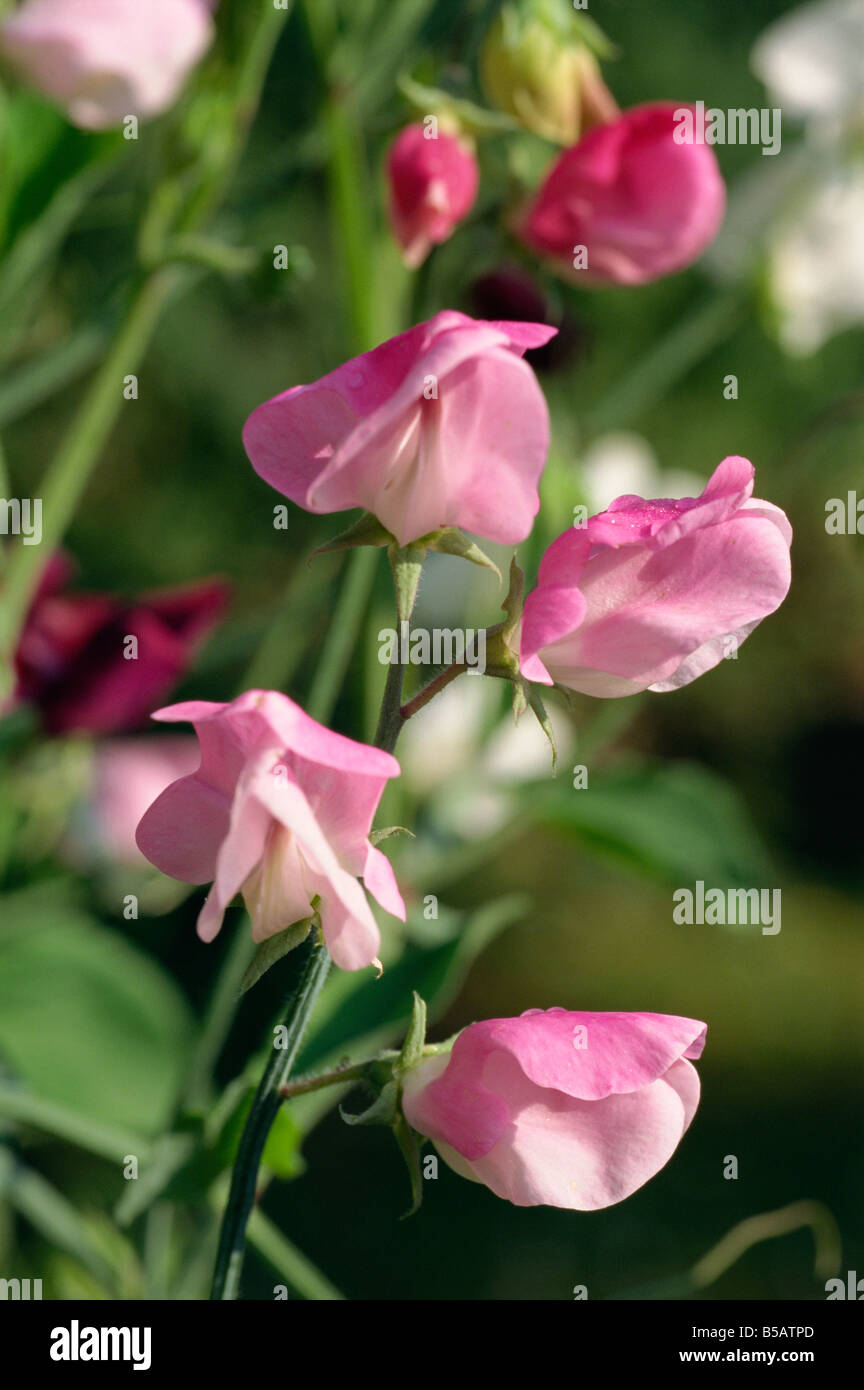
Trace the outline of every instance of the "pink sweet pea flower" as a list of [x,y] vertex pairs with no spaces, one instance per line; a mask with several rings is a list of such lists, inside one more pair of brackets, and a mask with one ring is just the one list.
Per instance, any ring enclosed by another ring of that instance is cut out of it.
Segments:
[[167,875],[188,883],[213,883],[198,920],[198,935],[207,942],[216,937],[233,896],[241,892],[251,917],[253,939],[258,943],[311,916],[315,896],[326,943],[335,962],[344,969],[358,969],[376,960],[380,933],[359,879],[384,909],[404,921],[405,909],[388,859],[369,842],[369,830],[386,781],[401,771],[392,755],[327,730],[287,697],[273,691],[250,691],[227,705],[197,700],[159,710],[153,717],[162,721],[192,721],[202,747],[199,771],[170,785],[146,812],[138,828],[137,843],[147,858]]
[[557,330],[543,324],[477,321],[456,311],[446,311],[352,360],[310,385],[292,388],[256,409],[245,424],[243,441],[255,471],[281,493],[311,512],[326,513],[361,507],[375,515],[403,546],[445,526],[462,527],[487,539],[513,545],[527,536],[539,506],[537,485],[548,451],[549,425],[545,399],[532,370],[521,359],[524,351],[547,343]]
[[0,25],[0,49],[34,86],[64,109],[70,121],[87,130],[99,130],[119,125],[126,116],[152,117],[173,104],[187,75],[210,45],[215,30],[206,0],[28,0]]
[[[593,129],[555,161],[518,231],[525,242],[581,284],[639,285],[683,269],[698,258],[717,233],[725,210],[725,187],[712,148],[705,143],[678,143],[684,127],[679,113],[690,112],[698,135],[698,111],[670,103],[655,103],[634,108]],[[573,264],[580,247],[587,250],[585,269]]]
[[698,1074],[687,1059],[701,1056],[707,1026],[693,1019],[647,1013],[582,1013],[553,1008],[469,1025],[457,1038],[450,1054],[423,1059],[404,1076],[403,1112],[414,1129],[433,1140],[442,1157],[458,1174],[482,1183],[517,1206],[548,1205],[586,1211],[611,1206],[632,1194],[668,1162],[695,1114],[700,1094]]
[[405,262],[412,269],[420,265],[433,246],[448,239],[456,226],[469,212],[476,198],[479,177],[476,159],[471,148],[455,135],[439,130],[434,138],[429,138],[423,125],[415,124],[404,128],[392,144],[387,161],[390,220],[394,235],[402,248]]
[[141,866],[145,863],[136,843],[136,829],[143,815],[158,796],[173,782],[196,771],[200,761],[197,739],[190,735],[167,735],[153,738],[108,739],[98,744],[95,750],[93,782],[85,817],[76,836],[76,848],[80,847],[89,857],[106,857],[119,863]]
[[[125,601],[110,595],[65,592],[72,568],[64,556],[56,555],[48,564],[27,617],[14,660],[17,682],[12,703],[33,703],[39,708],[45,727],[52,733],[82,731],[106,734],[137,728],[184,674],[200,644],[223,614],[229,590],[221,581],[206,581]],[[137,653],[133,648],[128,638],[136,639]]]
[[537,588],[528,596],[523,613],[520,659],[522,674],[529,680],[562,686],[597,697],[618,697],[644,690],[667,691],[684,686],[732,654],[763,618],[777,609],[789,590],[791,529],[784,513],[771,503],[752,498],[754,467],[745,459],[733,456],[721,462],[699,498],[647,501],[635,496],[619,497],[608,510],[565,532],[549,547],[540,565]]

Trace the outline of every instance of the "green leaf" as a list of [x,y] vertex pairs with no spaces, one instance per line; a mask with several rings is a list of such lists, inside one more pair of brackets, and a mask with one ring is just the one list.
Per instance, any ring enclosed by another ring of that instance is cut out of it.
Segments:
[[14,1073],[40,1097],[98,1121],[151,1136],[165,1125],[173,1107],[192,1030],[188,1006],[172,980],[143,952],[57,896],[46,914],[46,888],[0,898],[0,1053]]
[[17,1083],[0,1081],[0,1117],[11,1122],[31,1127],[47,1135],[75,1145],[88,1152],[118,1164],[129,1154],[135,1154],[142,1163],[149,1158],[151,1151],[149,1142],[140,1135],[94,1121],[52,1101],[47,1101],[27,1090]]
[[277,1113],[266,1142],[262,1156],[262,1165],[279,1178],[285,1180],[293,1179],[301,1175],[305,1167],[300,1151],[302,1135],[293,1117],[289,1106],[283,1105]]
[[316,919],[314,915],[289,926],[281,932],[267,939],[259,945],[243,976],[241,984],[241,993],[245,993],[255,985],[267,971],[288,953],[301,944],[308,936]]
[[0,1193],[52,1246],[66,1251],[82,1264],[86,1270],[104,1286],[114,1288],[113,1270],[90,1239],[85,1223],[73,1205],[41,1175],[21,1164],[5,1150],[0,1150]]
[[404,74],[397,79],[398,89],[421,117],[430,114],[453,117],[462,130],[476,135],[495,134],[517,130],[519,125],[513,118],[503,113],[491,111],[468,99],[456,97],[444,90],[421,83]]
[[754,885],[770,877],[770,860],[735,790],[723,778],[699,764],[686,762],[658,763],[634,760],[605,773],[589,774],[588,788],[575,790],[567,777],[555,785],[523,787],[524,804],[536,821],[549,828],[578,838],[591,848],[652,877],[676,884],[698,877],[717,886],[746,882]]

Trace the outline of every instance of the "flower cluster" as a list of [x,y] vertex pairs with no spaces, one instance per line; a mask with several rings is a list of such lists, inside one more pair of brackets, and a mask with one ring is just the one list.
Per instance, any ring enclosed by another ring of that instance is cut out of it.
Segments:
[[[489,564],[475,540],[516,546],[531,534],[550,445],[549,411],[529,359],[557,335],[548,323],[482,317],[447,308],[306,384],[295,384],[251,411],[242,435],[257,476],[299,507],[319,515],[360,509],[365,515],[332,544],[386,546],[395,573],[399,618],[409,624],[420,565],[429,549]],[[404,922],[406,901],[372,827],[386,786],[401,770],[393,751],[400,728],[436,691],[386,710],[374,747],[319,724],[283,692],[253,689],[226,703],[190,700],[155,711],[156,722],[191,722],[198,740],[153,742],[150,774],[142,778],[138,747],[122,745],[104,763],[97,801],[125,856],[129,851],[129,806],[157,793],[137,825],[137,848],[163,873],[183,883],[210,886],[196,923],[201,941],[212,942],[238,896],[245,905],[257,947],[293,949],[308,937],[345,972],[379,966],[381,933],[373,905]],[[501,219],[524,247],[577,284],[637,286],[691,266],[716,235],[725,212],[725,187],[711,146],[675,139],[680,106],[659,100],[621,112],[599,74],[604,44],[584,20],[540,0],[508,0],[489,31],[480,63],[482,85],[497,114],[439,94],[439,110],[397,134],[386,159],[389,222],[407,265],[414,270],[474,209],[481,183],[476,140],[492,131],[504,141],[519,128],[560,147],[537,186],[521,188]],[[589,1212],[626,1199],[669,1160],[696,1113],[705,1023],[653,1013],[584,1013],[555,1008],[473,1023],[449,1044],[426,1046],[424,1025],[410,1031],[402,1052],[381,1057],[376,1114],[433,1142],[451,1168],[518,1206],[545,1204]],[[791,529],[781,509],[753,496],[754,468],[734,455],[721,461],[699,496],[671,499],[621,495],[550,544],[525,602],[516,563],[504,621],[488,629],[489,676],[513,682],[515,707],[541,709],[537,687],[555,686],[600,699],[675,690],[712,669],[781,604],[789,588]],[[67,563],[58,553],[45,570],[14,649],[14,703],[37,707],[49,732],[113,733],[136,728],[177,682],[224,608],[226,587],[212,581],[127,602],[70,590]],[[8,63],[87,131],[167,111],[214,38],[213,3],[198,0],[28,0],[0,24],[0,48]]]

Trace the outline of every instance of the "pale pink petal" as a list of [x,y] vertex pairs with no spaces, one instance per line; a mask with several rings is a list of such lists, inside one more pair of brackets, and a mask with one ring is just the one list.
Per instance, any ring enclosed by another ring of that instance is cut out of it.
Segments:
[[397,883],[391,863],[383,853],[374,846],[369,845],[362,875],[365,887],[372,895],[382,908],[400,920],[405,922],[406,914],[405,905]]

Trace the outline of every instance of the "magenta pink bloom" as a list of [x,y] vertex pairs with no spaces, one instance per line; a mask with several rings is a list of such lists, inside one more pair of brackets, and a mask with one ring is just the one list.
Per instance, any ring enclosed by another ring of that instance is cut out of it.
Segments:
[[754,467],[745,459],[733,456],[720,463],[699,499],[649,500],[624,495],[581,528],[571,528],[550,545],[540,565],[537,588],[527,598],[523,614],[520,660],[522,674],[529,680],[562,686],[597,697],[618,697],[644,690],[667,691],[684,686],[732,654],[763,618],[779,607],[789,589],[791,528],[784,513],[771,503],[752,498]]
[[213,24],[207,0],[27,0],[0,25],[0,49],[34,86],[63,108],[71,122],[83,128],[97,130],[119,125],[126,116],[151,117],[165,110],[176,98],[188,74],[213,40]]
[[404,1077],[403,1108],[408,1122],[421,1134],[432,1139],[445,1161],[461,1175],[482,1183],[517,1206],[548,1205],[579,1210],[595,1210],[622,1201],[657,1173],[670,1159],[695,1114],[700,1092],[698,1075],[688,1059],[701,1056],[707,1026],[692,1019],[647,1013],[582,1013],[553,1008],[469,1025],[457,1038],[450,1054],[424,1059]]
[[335,962],[344,969],[357,969],[372,963],[378,954],[379,931],[359,878],[383,909],[404,920],[405,909],[388,859],[368,841],[372,821],[387,779],[399,775],[399,763],[388,753],[356,742],[322,727],[286,696],[270,691],[249,691],[228,705],[196,700],[160,710],[153,717],[161,721],[192,721],[201,745],[201,763],[197,772],[170,785],[146,812],[138,828],[137,843],[146,857],[166,874],[183,882],[213,884],[198,920],[198,935],[207,942],[218,935],[225,911],[237,893],[242,894],[251,917],[253,940],[260,942],[311,916],[316,896],[325,941]]
[[444,526],[462,527],[487,539],[513,545],[527,536],[539,506],[537,484],[546,460],[549,437],[548,413],[543,393],[521,354],[550,340],[557,330],[544,324],[476,321],[456,311],[446,311],[343,365],[311,385],[295,387],[264,403],[248,419],[242,437],[255,471],[281,493],[311,512],[326,513],[361,507],[375,515],[403,546]]
[[471,148],[456,136],[440,130],[434,138],[429,138],[424,125],[414,124],[402,130],[390,148],[387,163],[390,220],[394,235],[402,248],[405,263],[415,269],[427,256],[432,246],[447,240],[456,226],[469,212],[476,198],[479,177],[476,159]]
[[[678,143],[674,137],[685,128],[675,120],[675,112],[692,111],[695,124],[698,112],[672,103],[655,103],[634,108],[593,129],[555,161],[519,229],[524,242],[584,284],[643,284],[685,268],[698,258],[717,233],[725,211],[725,187],[712,148],[704,143]],[[586,268],[574,268],[577,250],[583,247],[588,251]]]
[[143,723],[189,667],[196,652],[224,612],[229,592],[224,582],[209,580],[181,588],[157,592],[127,601],[111,595],[67,592],[72,567],[63,555],[57,555],[49,562],[27,617],[14,659],[17,681],[13,702],[38,705],[45,727],[52,733],[79,731],[105,734],[135,729]]

